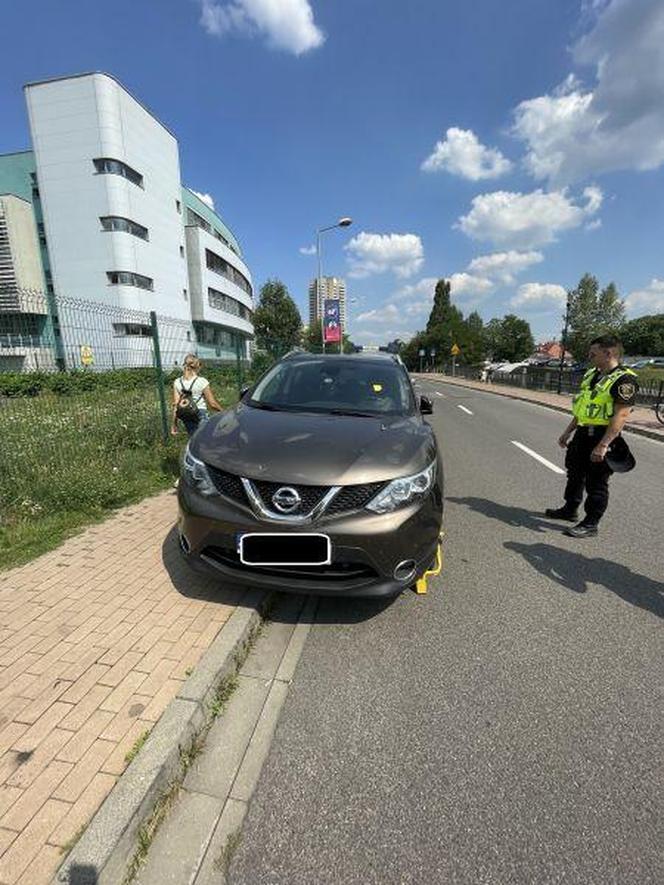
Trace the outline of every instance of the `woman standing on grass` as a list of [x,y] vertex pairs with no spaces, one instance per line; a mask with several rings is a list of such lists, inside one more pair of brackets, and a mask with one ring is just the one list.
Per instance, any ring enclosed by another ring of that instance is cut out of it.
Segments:
[[214,397],[208,380],[200,375],[201,361],[193,354],[188,354],[184,360],[182,376],[174,381],[173,388],[173,419],[171,433],[175,436],[178,432],[178,419],[182,422],[190,437],[208,417],[208,408],[214,411],[222,411],[222,407]]

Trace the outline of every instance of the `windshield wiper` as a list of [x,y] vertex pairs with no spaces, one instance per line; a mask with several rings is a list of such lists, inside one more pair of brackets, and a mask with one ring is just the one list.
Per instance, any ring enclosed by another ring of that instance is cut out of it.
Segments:
[[377,418],[381,416],[373,413],[368,413],[360,411],[347,410],[343,409],[335,408],[328,411],[329,414],[335,415],[356,417]]
[[270,403],[251,400],[249,400],[249,403],[252,407],[264,410],[275,411],[284,411],[284,409],[278,407]]

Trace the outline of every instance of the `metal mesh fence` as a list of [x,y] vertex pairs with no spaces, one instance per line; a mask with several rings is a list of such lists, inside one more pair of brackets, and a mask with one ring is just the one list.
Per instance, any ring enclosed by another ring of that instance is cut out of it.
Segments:
[[261,351],[249,350],[249,342],[231,333],[201,343],[196,337],[196,324],[181,319],[88,301],[17,291],[0,293],[0,533],[17,520],[43,519],[64,512],[101,512],[165,485],[176,474],[179,455],[187,437],[183,431],[176,437],[170,436],[174,380],[181,374],[184,357],[191,352],[203,359],[202,374],[209,380],[215,397],[224,408],[234,404],[242,388],[288,350],[278,342],[270,342]]
[[[559,388],[559,370],[554,367],[546,368],[539,366],[523,366],[508,372],[493,371],[488,380],[489,383],[512,386],[557,393]],[[640,378],[636,404],[648,406],[655,404],[660,396],[660,381],[656,379]],[[565,368],[560,379],[560,394],[575,394],[579,389],[585,370],[581,369],[570,370]],[[454,376],[470,380],[482,380],[482,368],[477,366],[457,365],[454,370]],[[445,374],[452,376],[453,371],[451,364],[444,367]]]

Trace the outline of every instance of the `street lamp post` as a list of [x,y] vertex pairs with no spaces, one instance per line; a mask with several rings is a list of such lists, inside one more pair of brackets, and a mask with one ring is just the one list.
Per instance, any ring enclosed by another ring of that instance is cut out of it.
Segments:
[[562,334],[561,349],[562,350],[561,355],[558,375],[557,392],[560,395],[562,391],[562,384],[563,370],[567,341],[569,323],[570,307],[570,292],[567,293],[566,310],[564,320],[564,326]]
[[325,350],[324,319],[323,312],[323,307],[321,299],[322,275],[321,233],[338,228],[349,227],[352,223],[351,217],[341,217],[335,224],[317,229],[316,233],[317,271],[317,283],[316,290],[318,311],[321,323],[321,337],[323,354]]

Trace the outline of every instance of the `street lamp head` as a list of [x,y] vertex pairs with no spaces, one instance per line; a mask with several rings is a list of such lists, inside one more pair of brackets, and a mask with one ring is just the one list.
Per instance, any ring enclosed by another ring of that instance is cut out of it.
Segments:
[[338,226],[341,227],[347,227],[351,225],[353,220],[349,217],[342,217],[338,222]]

